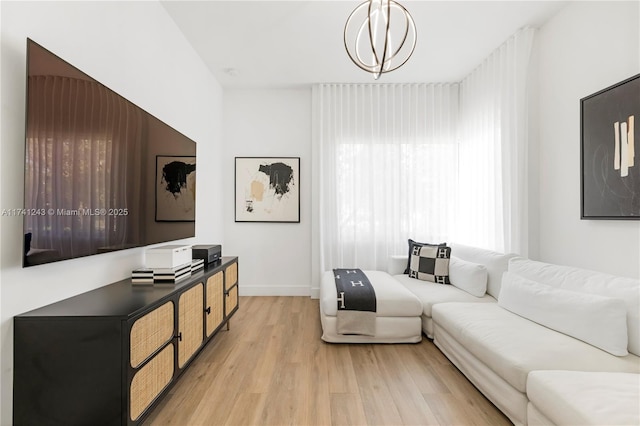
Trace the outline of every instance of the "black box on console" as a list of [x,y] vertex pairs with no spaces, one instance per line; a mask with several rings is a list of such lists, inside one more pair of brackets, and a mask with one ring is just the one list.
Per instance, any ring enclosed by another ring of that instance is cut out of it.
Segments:
[[192,259],[203,259],[205,264],[213,263],[221,259],[221,245],[193,245],[192,248]]

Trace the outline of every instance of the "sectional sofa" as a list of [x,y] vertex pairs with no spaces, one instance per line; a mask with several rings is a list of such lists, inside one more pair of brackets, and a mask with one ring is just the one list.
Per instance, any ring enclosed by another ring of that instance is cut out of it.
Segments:
[[[516,425],[575,424],[640,424],[640,281],[581,269],[533,261],[511,254],[504,254],[451,243],[450,285],[437,284],[414,279],[403,273],[407,265],[407,256],[394,256],[389,263],[388,276],[378,271],[385,280],[385,294],[393,293],[394,288],[405,307],[394,311],[384,299],[386,321],[393,321],[393,313],[403,312],[404,320],[415,324],[415,297],[422,307],[419,317],[422,330],[466,377]],[[335,286],[331,295],[331,272],[323,277],[321,289],[321,316],[323,320],[323,340],[339,342],[394,342],[393,336],[401,327],[384,327],[385,339],[367,336],[341,336],[328,326],[332,317],[327,311],[335,303]],[[403,334],[399,342],[416,341],[413,328],[409,340]]]

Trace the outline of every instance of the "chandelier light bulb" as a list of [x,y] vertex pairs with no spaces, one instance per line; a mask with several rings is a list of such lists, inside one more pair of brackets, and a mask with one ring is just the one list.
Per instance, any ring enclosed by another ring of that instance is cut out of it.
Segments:
[[346,21],[344,32],[344,40],[345,48],[351,60],[360,68],[373,74],[374,79],[378,79],[380,75],[394,70],[405,64],[414,51],[417,38],[415,24],[409,12],[400,4],[393,0],[367,0],[354,9]]

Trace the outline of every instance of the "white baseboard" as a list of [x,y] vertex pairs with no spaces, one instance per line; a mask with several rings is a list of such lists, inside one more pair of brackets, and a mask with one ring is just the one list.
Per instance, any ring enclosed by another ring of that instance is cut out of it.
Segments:
[[310,289],[311,293],[310,297],[313,299],[319,299],[320,297],[320,289],[318,288],[312,288]]
[[243,286],[242,283],[239,287],[239,295],[242,296],[305,296],[310,297],[310,287],[290,286]]

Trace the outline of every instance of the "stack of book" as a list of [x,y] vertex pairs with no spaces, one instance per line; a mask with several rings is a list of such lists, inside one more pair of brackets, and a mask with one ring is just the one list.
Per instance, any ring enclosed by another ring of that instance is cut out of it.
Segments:
[[204,259],[193,259],[191,265],[191,272],[192,274],[204,269]]
[[166,246],[156,247],[146,250],[145,255],[145,267],[138,269],[132,271],[132,283],[138,285],[174,284],[204,269],[205,265],[204,259],[199,258],[193,259],[191,246],[169,245]]
[[132,284],[174,284],[190,276],[192,272],[192,264],[191,262],[171,268],[141,268],[132,271]]
[[153,284],[153,269],[147,268],[141,268],[132,271],[132,276],[131,280],[133,284]]
[[170,284],[175,283],[191,275],[191,263],[186,263],[173,268],[158,268],[154,269],[154,283],[159,284],[166,283]]

